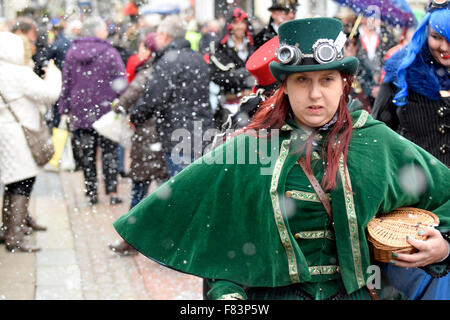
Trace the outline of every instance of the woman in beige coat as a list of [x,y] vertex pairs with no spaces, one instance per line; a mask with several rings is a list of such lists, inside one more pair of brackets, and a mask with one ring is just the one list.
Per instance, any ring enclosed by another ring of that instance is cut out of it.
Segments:
[[23,126],[33,130],[38,130],[40,126],[40,113],[45,112],[46,106],[55,103],[59,96],[62,84],[61,79],[61,72],[51,62],[43,79],[36,75],[30,67],[30,55],[27,49],[26,39],[8,32],[0,32],[0,92],[3,97],[0,101],[0,182],[6,186],[3,196],[3,239],[8,251],[36,251],[40,248],[28,244],[24,238],[30,224],[30,217],[28,213],[28,204],[35,178],[39,172],[39,167],[35,162],[28,146],[20,124],[16,121],[7,107],[9,105]]

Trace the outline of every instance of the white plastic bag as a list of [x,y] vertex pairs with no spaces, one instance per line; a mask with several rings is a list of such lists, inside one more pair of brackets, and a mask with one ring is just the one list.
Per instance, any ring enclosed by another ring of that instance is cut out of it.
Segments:
[[69,135],[66,141],[66,143],[62,154],[60,160],[60,170],[65,171],[71,171],[75,170],[75,160],[73,154],[71,137]]
[[126,121],[126,116],[122,114],[115,113],[114,111],[110,111],[104,115],[99,119],[93,123],[93,127],[98,133],[115,142],[127,149],[131,149],[131,138],[134,133],[128,125]]

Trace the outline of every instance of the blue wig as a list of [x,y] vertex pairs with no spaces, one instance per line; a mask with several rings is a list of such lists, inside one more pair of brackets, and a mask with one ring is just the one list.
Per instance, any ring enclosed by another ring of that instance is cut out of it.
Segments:
[[[440,99],[439,90],[443,81],[436,74],[436,67],[428,47],[428,28],[431,28],[450,42],[450,10],[446,9],[441,9],[426,14],[414,33],[412,38],[408,45],[394,54],[391,58],[386,61],[385,68],[386,74],[384,78],[384,82],[393,82],[398,89],[393,101],[398,107],[407,104],[408,86],[417,93],[422,94],[433,100]],[[444,83],[448,84],[448,79],[445,79]]]

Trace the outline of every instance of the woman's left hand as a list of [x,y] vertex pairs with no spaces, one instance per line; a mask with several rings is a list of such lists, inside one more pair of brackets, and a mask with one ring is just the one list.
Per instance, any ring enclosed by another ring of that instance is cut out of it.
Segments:
[[393,255],[392,263],[395,263],[396,266],[404,267],[408,268],[421,267],[441,261],[448,255],[449,248],[446,240],[442,236],[440,232],[436,229],[431,227],[427,227],[418,231],[418,235],[426,236],[427,240],[420,240],[412,237],[408,237],[407,241],[419,251],[411,254],[404,254],[398,253]]

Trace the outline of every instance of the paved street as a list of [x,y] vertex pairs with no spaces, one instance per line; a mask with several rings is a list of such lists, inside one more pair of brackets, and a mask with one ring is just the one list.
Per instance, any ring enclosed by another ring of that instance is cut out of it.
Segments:
[[[121,257],[110,251],[107,244],[120,239],[112,226],[112,222],[127,211],[130,203],[130,194],[131,180],[119,178],[119,192],[124,201],[121,205],[109,206],[109,198],[100,192],[99,204],[93,207],[89,206],[83,190],[83,172],[55,172],[44,171],[38,176],[33,192],[29,210],[37,222],[48,227],[48,231],[32,233],[29,241],[40,246],[42,250],[36,253],[11,253],[5,250],[4,244],[0,246],[0,300],[158,300],[202,300],[201,279],[180,273],[161,266],[139,254],[134,257]],[[103,185],[101,180],[99,190],[103,191]]]

